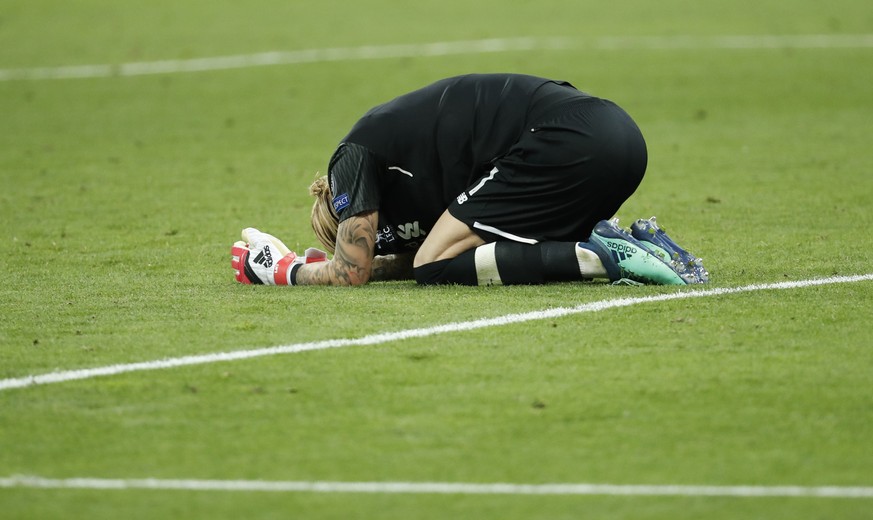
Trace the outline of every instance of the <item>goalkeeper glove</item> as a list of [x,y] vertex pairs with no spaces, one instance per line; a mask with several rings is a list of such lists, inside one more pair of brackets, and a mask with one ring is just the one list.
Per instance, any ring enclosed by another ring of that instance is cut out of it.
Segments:
[[242,231],[243,241],[236,241],[231,250],[231,264],[235,272],[235,277],[238,282],[245,284],[284,285],[295,285],[296,272],[303,264],[327,261],[327,252],[314,248],[308,248],[302,258],[292,251],[276,237],[253,228],[247,228]]

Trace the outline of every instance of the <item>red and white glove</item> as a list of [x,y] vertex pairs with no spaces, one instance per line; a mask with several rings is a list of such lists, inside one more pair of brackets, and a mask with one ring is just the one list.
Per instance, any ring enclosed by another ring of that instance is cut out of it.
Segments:
[[238,282],[245,284],[284,285],[295,285],[296,271],[303,264],[319,262],[328,260],[326,252],[313,248],[308,248],[302,257],[291,251],[276,237],[253,228],[247,228],[242,231],[243,241],[236,241],[231,250],[231,264],[235,272],[235,277]]

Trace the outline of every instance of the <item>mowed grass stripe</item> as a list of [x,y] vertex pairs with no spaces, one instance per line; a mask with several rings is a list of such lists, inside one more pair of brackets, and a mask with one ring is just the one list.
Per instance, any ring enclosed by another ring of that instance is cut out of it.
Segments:
[[805,49],[873,48],[873,34],[810,34],[802,35],[645,36],[602,37],[588,40],[560,37],[541,38],[533,37],[501,38],[416,44],[370,45],[352,47],[309,49],[290,51],[271,51],[259,53],[187,59],[177,59],[116,64],[71,65],[67,66],[0,69],[0,81],[124,77],[147,75],[213,71],[257,67],[357,60],[428,57],[473,54],[543,50],[671,50],[694,49],[775,49],[782,48]]
[[276,355],[354,346],[375,345],[407,339],[425,337],[448,333],[474,330],[483,328],[521,323],[649,303],[696,298],[711,297],[759,291],[795,289],[833,284],[861,282],[873,280],[873,273],[853,276],[841,276],[766,284],[756,284],[732,288],[682,291],[650,296],[602,300],[570,307],[562,307],[447,324],[429,327],[387,332],[355,338],[344,338],[253,349],[188,356],[158,360],[65,371],[0,380],[0,391],[37,385],[43,385],[141,371],[145,371],[240,360]]

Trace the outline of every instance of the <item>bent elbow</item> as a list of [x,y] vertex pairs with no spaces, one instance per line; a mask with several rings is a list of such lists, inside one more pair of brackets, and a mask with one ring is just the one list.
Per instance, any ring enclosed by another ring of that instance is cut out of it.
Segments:
[[359,286],[368,283],[370,279],[370,269],[347,269],[345,275],[340,278],[342,285],[351,286]]
[[348,285],[351,286],[359,286],[367,284],[369,280],[369,277],[361,277],[359,278],[350,278],[349,281]]

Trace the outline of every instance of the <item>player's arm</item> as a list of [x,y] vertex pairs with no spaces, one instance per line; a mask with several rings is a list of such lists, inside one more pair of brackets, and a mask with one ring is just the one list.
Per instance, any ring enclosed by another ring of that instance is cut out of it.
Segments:
[[378,212],[370,211],[350,217],[340,223],[337,230],[336,251],[331,261],[303,265],[296,271],[296,285],[340,285],[344,286],[365,284],[370,280],[373,273],[375,244],[378,225]]

